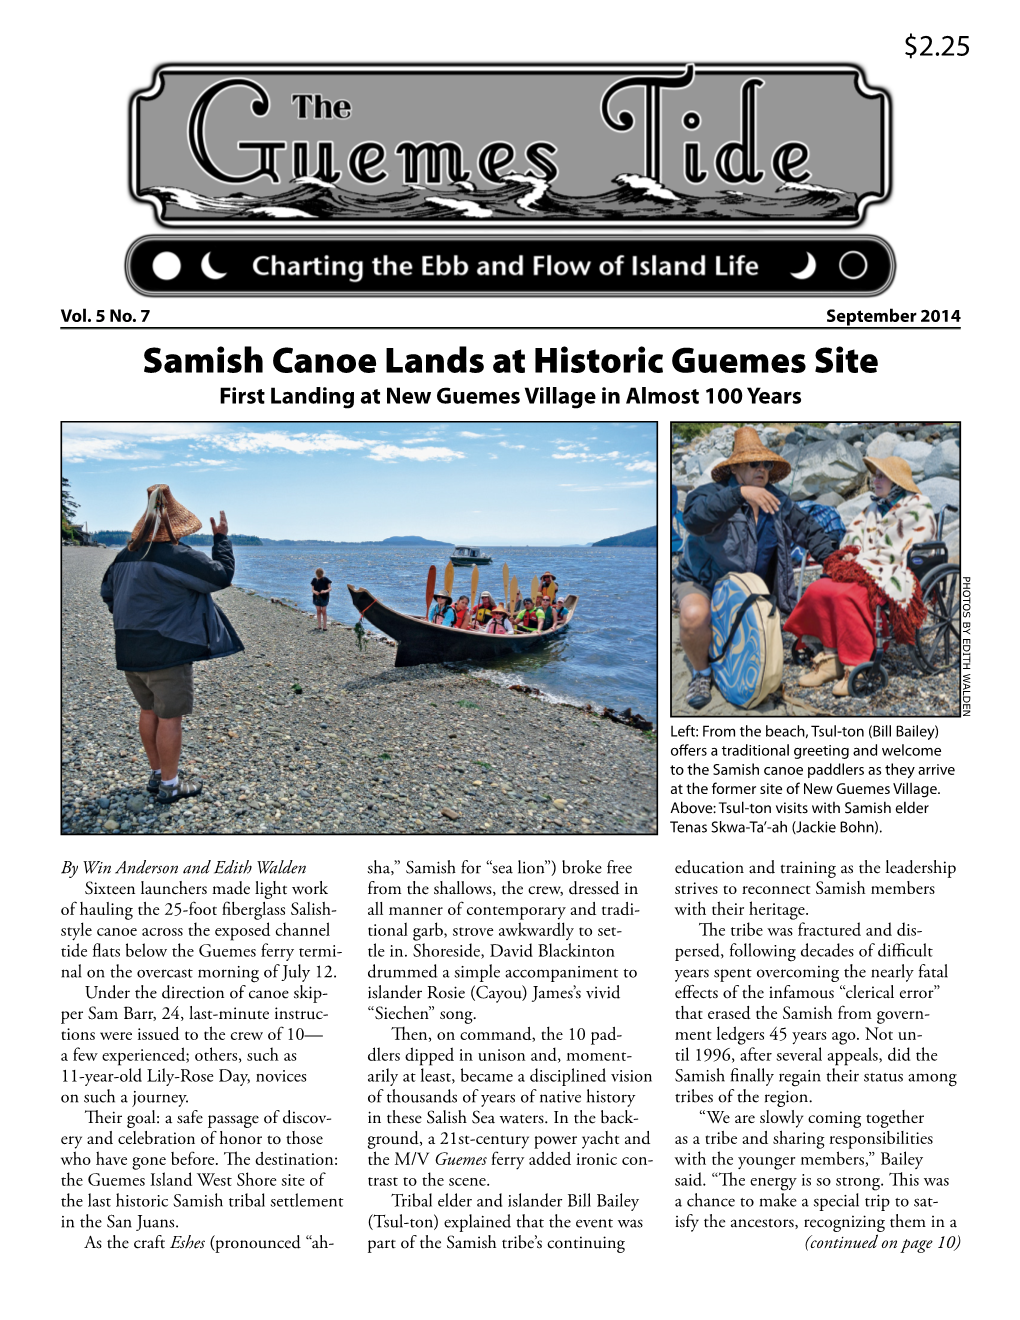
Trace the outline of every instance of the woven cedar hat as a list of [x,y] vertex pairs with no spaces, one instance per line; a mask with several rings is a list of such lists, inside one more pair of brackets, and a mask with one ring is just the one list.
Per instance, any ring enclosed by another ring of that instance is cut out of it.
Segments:
[[500,602],[493,607],[492,614],[500,614],[504,616],[508,616],[508,611],[502,602]]
[[881,473],[891,479],[895,484],[908,491],[920,494],[919,489],[913,479],[909,463],[903,457],[892,456],[873,459],[866,456],[864,460],[866,466],[873,475]]
[[791,472],[791,465],[775,453],[765,448],[754,427],[740,427],[735,431],[733,449],[729,458],[717,462],[712,469],[713,481],[723,485],[728,479],[730,474],[729,469],[738,465],[762,461],[772,462],[773,466],[770,476],[770,485],[784,480]]
[[179,542],[183,537],[201,531],[202,521],[173,497],[168,485],[158,484],[147,488],[148,501],[146,510],[133,529],[131,541],[135,542],[141,539],[154,542]]

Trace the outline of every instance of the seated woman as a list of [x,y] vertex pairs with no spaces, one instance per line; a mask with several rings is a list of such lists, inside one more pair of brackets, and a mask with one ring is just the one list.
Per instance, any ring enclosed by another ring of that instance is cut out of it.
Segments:
[[488,621],[484,629],[485,633],[513,633],[514,629],[506,609],[501,602],[493,607]]
[[906,564],[910,547],[936,538],[937,530],[932,505],[914,483],[908,462],[899,456],[864,460],[873,477],[874,501],[849,524],[839,549],[824,564],[826,576],[810,585],[785,624],[785,630],[819,646],[810,671],[799,679],[799,685],[810,689],[837,680],[833,696],[848,696],[847,670],[872,658],[876,646],[875,613],[878,604],[888,605],[893,637],[904,645],[913,645],[915,630],[925,619],[919,582]]
[[470,604],[468,595],[461,595],[457,599],[453,606],[455,617],[454,628],[463,629],[470,627],[469,618],[469,608]]
[[695,673],[687,692],[687,704],[698,710],[710,702],[712,679],[709,657],[712,636],[711,595],[716,582],[728,572],[753,573],[763,579],[784,614],[793,608],[796,598],[791,552],[794,545],[802,545],[820,563],[835,548],[829,536],[775,484],[790,475],[790,464],[763,446],[754,427],[737,428],[731,457],[716,463],[712,470],[713,481],[692,490],[686,499],[682,516],[688,533],[674,573],[673,603],[680,613],[680,642]]
[[446,627],[454,627],[455,619],[455,614],[452,604],[452,597],[444,591],[436,591],[433,597],[433,604],[428,615],[428,621]]
[[483,631],[491,618],[494,602],[490,592],[483,590],[480,594],[478,603],[473,612],[472,617],[476,628]]

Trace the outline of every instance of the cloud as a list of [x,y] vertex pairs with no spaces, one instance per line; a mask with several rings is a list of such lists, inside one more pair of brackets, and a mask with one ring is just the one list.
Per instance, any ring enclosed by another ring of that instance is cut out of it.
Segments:
[[625,465],[625,471],[640,471],[654,473],[656,470],[656,463],[645,460],[640,460]]
[[373,460],[383,462],[393,462],[400,458],[406,458],[421,462],[434,461],[448,462],[454,459],[461,459],[465,457],[464,453],[444,447],[434,447],[415,449],[405,448],[390,444],[374,445],[367,457]]
[[352,439],[341,434],[330,432],[317,433],[276,431],[272,432],[246,432],[205,437],[204,444],[236,453],[287,452],[303,455],[318,452],[331,452],[347,450],[359,450],[369,447],[374,441]]
[[488,438],[482,433],[478,433],[467,431],[461,431],[457,435],[462,438],[475,439]]
[[65,440],[63,448],[63,460],[68,463],[81,463],[91,460],[139,460],[151,456],[140,451],[136,444],[127,445],[122,441],[112,438],[81,438]]
[[515,445],[505,441],[497,441],[498,446],[510,450],[523,450],[527,447],[524,445]]

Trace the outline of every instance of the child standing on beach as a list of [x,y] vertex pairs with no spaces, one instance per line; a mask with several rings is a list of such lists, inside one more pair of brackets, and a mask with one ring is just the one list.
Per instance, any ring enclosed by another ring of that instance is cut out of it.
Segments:
[[316,631],[326,631],[328,626],[327,617],[327,610],[331,585],[331,580],[324,575],[324,570],[320,567],[315,570],[315,576],[311,582],[313,601],[316,611]]

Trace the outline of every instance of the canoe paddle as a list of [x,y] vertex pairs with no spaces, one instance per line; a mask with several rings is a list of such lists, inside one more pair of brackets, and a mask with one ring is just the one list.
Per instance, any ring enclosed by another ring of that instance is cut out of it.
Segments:
[[505,561],[502,570],[504,589],[504,605],[508,610],[511,604],[509,594],[509,579],[510,577],[508,565]]
[[506,603],[509,611],[514,609],[519,588],[516,576],[513,576],[510,582],[508,599]]
[[430,610],[435,589],[436,575],[436,569],[435,565],[431,565],[428,570],[426,586],[426,608],[425,612],[427,617]]
[[452,593],[452,589],[454,578],[454,567],[452,562],[448,562],[444,571],[444,583],[445,589],[448,594]]
[[472,568],[471,581],[471,591],[470,610],[474,610],[478,586],[479,576],[478,566],[476,565]]
[[538,601],[538,585],[539,585],[537,576],[533,576],[531,583],[531,599],[537,607]]

